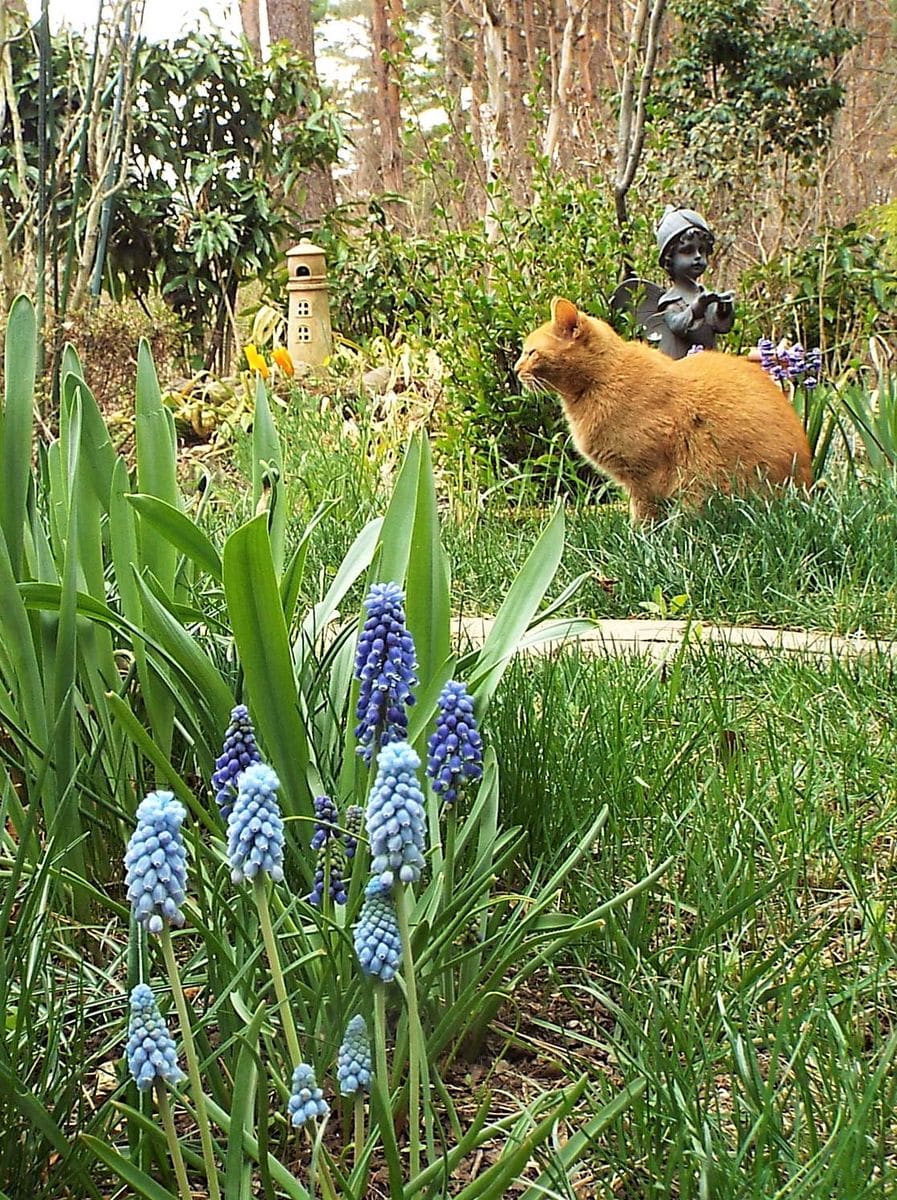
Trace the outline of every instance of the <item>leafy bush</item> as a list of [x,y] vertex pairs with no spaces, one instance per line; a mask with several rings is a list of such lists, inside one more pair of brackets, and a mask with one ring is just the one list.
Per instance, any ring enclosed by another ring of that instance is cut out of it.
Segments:
[[893,338],[897,333],[897,274],[888,264],[883,242],[852,224],[822,231],[801,247],[790,250],[744,276],[739,328],[745,341],[755,343],[760,336],[784,337],[810,347],[818,346],[824,353],[828,375],[835,377],[865,361],[870,336]]
[[446,367],[445,407],[439,441],[451,453],[461,447],[474,447],[485,462],[496,447],[502,461],[516,463],[554,452],[566,436],[558,405],[549,398],[522,392],[512,370],[525,334],[547,319],[550,300],[556,294],[568,295],[593,314],[607,317],[609,296],[618,282],[622,253],[610,198],[582,181],[560,181],[546,173],[540,183],[538,199],[531,208],[522,209],[505,196],[498,199],[498,236],[490,243],[481,224],[463,230],[449,229],[439,236],[408,238],[390,228],[377,207],[362,221],[339,212],[323,234],[332,276],[336,326],[347,338],[366,339],[376,332],[390,337],[400,330],[414,330],[429,338]]

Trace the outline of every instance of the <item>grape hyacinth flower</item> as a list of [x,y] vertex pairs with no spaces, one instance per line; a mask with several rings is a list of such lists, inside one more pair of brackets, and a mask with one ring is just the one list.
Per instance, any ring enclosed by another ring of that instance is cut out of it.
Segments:
[[357,850],[358,838],[364,819],[364,810],[362,806],[354,804],[346,808],[344,824],[345,830],[343,838],[346,860],[353,860]]
[[355,662],[355,676],[361,684],[356,713],[358,722],[354,733],[359,742],[358,751],[368,766],[378,746],[405,738],[408,722],[406,708],[414,703],[413,688],[419,683],[415,671],[417,665],[414,642],[405,625],[404,594],[397,583],[373,584],[364,605],[368,614],[358,639]]
[[240,775],[237,796],[228,820],[228,854],[233,882],[239,883],[246,879],[254,879],[260,871],[267,873],[275,883],[283,880],[283,826],[277,794],[279,781],[274,771],[264,763],[253,763]]
[[313,807],[315,816],[314,833],[310,843],[311,849],[318,852],[332,837],[336,835],[339,822],[339,816],[337,808],[332,799],[325,795],[314,798]]
[[243,705],[237,705],[232,709],[230,723],[226,731],[221,754],[216,760],[211,782],[222,817],[226,821],[230,814],[237,791],[237,778],[249,765],[262,760],[256,741],[254,730],[247,707]]
[[139,984],[131,991],[130,1004],[131,1012],[129,1020],[126,1054],[129,1071],[138,1089],[143,1092],[151,1089],[155,1080],[159,1078],[170,1084],[176,1084],[187,1078],[177,1064],[176,1047],[160,1012],[152,989],[147,984]]
[[384,885],[391,886],[396,879],[403,883],[417,882],[425,863],[423,854],[426,832],[424,800],[416,774],[420,764],[420,758],[406,741],[389,743],[381,749],[377,761],[377,776],[369,798],[366,821],[370,845],[372,874],[379,877]]
[[136,828],[129,841],[125,856],[127,894],[136,920],[154,934],[161,934],[166,922],[181,927],[185,921],[179,906],[185,901],[186,877],[186,852],[183,844],[180,827],[186,816],[186,808],[169,791],[157,791],[147,795],[138,807],[136,814]]
[[806,351],[800,342],[786,348],[776,348],[770,338],[763,338],[758,341],[762,367],[776,382],[783,383],[801,384],[809,390],[818,385],[822,362],[822,354],[818,347]]
[[347,900],[343,870],[344,852],[338,836],[339,813],[332,799],[326,796],[318,796],[313,802],[315,817],[315,831],[310,843],[311,848],[318,852],[312,891],[307,898],[310,904],[320,907],[323,900],[325,884],[329,876],[329,895],[335,904],[345,904]]
[[761,358],[761,367],[777,382],[785,382],[789,378],[786,367],[782,363],[772,340],[768,338],[762,338],[757,342]]
[[308,1120],[326,1117],[330,1110],[321,1090],[317,1085],[313,1067],[305,1063],[300,1063],[295,1067],[292,1078],[291,1094],[288,1103],[288,1110],[293,1127],[302,1127]]
[[402,962],[401,938],[390,887],[383,884],[377,875],[369,880],[365,890],[365,897],[354,933],[354,945],[357,958],[364,972],[386,983],[393,979]]
[[436,728],[428,742],[428,756],[427,775],[432,781],[433,790],[449,805],[456,803],[459,788],[466,782],[482,779],[483,746],[473,709],[473,702],[463,682],[449,681],[439,696]]
[[343,1041],[338,1052],[338,1062],[337,1078],[340,1088],[340,1094],[345,1097],[361,1092],[369,1091],[372,1073],[371,1049],[367,1026],[363,1015],[357,1014],[348,1021]]

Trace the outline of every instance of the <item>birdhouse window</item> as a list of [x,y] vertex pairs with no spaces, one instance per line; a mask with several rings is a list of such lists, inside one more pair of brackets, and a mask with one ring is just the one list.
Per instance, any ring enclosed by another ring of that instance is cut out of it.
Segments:
[[311,330],[309,326],[304,324],[301,324],[296,327],[296,337],[299,342],[311,342]]
[[311,273],[310,267],[306,264],[299,264],[296,269],[296,277],[309,277]]
[[297,299],[295,306],[295,316],[309,316],[311,313],[311,305],[309,300]]

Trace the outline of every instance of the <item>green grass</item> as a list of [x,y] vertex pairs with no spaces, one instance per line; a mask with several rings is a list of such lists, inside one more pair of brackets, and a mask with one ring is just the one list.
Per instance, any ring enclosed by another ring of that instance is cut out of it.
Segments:
[[[897,478],[888,475],[864,481],[834,477],[809,499],[796,493],[774,499],[717,497],[701,515],[674,511],[665,522],[649,530],[632,530],[623,503],[598,503],[594,489],[580,487],[577,499],[568,499],[567,545],[556,588],[584,573],[589,576],[569,609],[581,615],[614,618],[654,615],[647,606],[669,607],[676,597],[688,597],[679,614],[705,620],[888,635],[897,627]],[[357,419],[347,420],[336,401],[324,410],[307,397],[277,415],[283,443],[291,526],[296,536],[321,502],[337,501],[323,520],[309,558],[309,600],[328,578],[363,522],[383,510],[395,461],[394,432],[385,432],[368,406]],[[453,603],[462,613],[494,612],[547,520],[550,509],[533,503],[533,490],[525,471],[509,472],[504,484],[489,487],[471,471],[437,460],[445,545],[451,561]],[[246,515],[246,497],[226,497],[227,522]],[[248,456],[240,452],[237,466],[249,474]],[[571,477],[561,464],[558,477]]]
[[540,860],[606,802],[612,815],[577,892],[584,908],[639,877],[649,865],[672,855],[673,863],[660,887],[610,916],[603,931],[555,969],[553,983],[575,1015],[583,1052],[606,1046],[623,1077],[639,1073],[649,1081],[644,1096],[595,1152],[596,1197],[837,1198],[847,1200],[896,1194],[897,1164],[893,1156],[897,983],[893,830],[897,813],[893,768],[897,739],[892,717],[897,673],[889,657],[826,663],[696,650],[662,667],[642,659],[586,658],[573,654],[515,665],[490,713],[489,736],[502,766],[503,821],[526,829],[520,866]]

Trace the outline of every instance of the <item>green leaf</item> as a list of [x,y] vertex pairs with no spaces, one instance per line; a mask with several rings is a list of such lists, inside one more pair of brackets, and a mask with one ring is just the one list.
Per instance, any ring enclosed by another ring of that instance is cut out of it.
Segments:
[[137,583],[144,609],[144,618],[148,632],[154,635],[182,675],[184,682],[197,696],[203,709],[208,715],[213,729],[222,735],[227,726],[234,701],[231,691],[215,665],[196,641],[155,595],[147,583],[138,576]]
[[[148,343],[142,338],[139,345],[135,409],[135,443],[136,447],[138,492],[151,495],[175,507],[180,507],[181,500],[176,476],[176,444],[172,413],[162,402],[159,386]],[[140,528],[138,542],[140,554],[139,565],[148,568],[168,593],[173,587],[177,554],[173,545],[150,525]]]
[[174,547],[193,561],[199,567],[220,584],[222,576],[221,558],[211,541],[195,522],[180,509],[154,496],[136,493],[126,496],[127,500],[138,513],[142,519],[146,521]]
[[[290,1200],[313,1200],[309,1192],[280,1161],[269,1154],[265,1160],[272,1179]],[[232,1122],[231,1114],[209,1097],[206,1097],[206,1103],[210,1118],[229,1136]],[[249,1134],[244,1127],[242,1136],[244,1149],[258,1162],[260,1158],[260,1149],[258,1140]]]
[[405,578],[406,603],[405,608],[408,627],[414,639],[421,689],[426,690],[450,656],[450,604],[448,560],[442,546],[429,442],[421,433],[418,457],[418,475],[414,509],[410,515],[411,534],[408,563]]
[[475,657],[470,679],[470,689],[475,701],[477,716],[481,720],[504,672],[530,625],[561,561],[564,543],[564,513],[559,505],[510,587],[483,646]]
[[311,815],[311,795],[306,778],[309,756],[307,736],[299,714],[291,650],[272,555],[265,514],[261,514],[235,531],[226,541],[223,556],[223,580],[225,597],[235,640],[244,672],[250,710],[270,761],[281,781],[283,806],[288,816]]
[[543,1200],[558,1175],[568,1177],[573,1168],[588,1150],[598,1135],[623,1113],[645,1091],[646,1079],[639,1077],[631,1082],[615,1097],[604,1106],[562,1144],[554,1147],[554,1170],[543,1172],[523,1194],[519,1200]]
[[258,1077],[258,1041],[267,1006],[261,1002],[244,1033],[239,1036],[240,1046],[234,1079],[233,1098],[226,1156],[225,1200],[252,1200],[252,1160],[245,1153],[244,1146],[247,1140],[254,1137],[254,1107]]
[[84,1196],[100,1200],[100,1194],[76,1156],[72,1155],[70,1140],[47,1109],[31,1090],[27,1088],[0,1057],[0,1080],[5,1103],[19,1111],[29,1126],[38,1132],[54,1149],[57,1154],[72,1167]]
[[283,461],[280,440],[274,423],[268,398],[267,388],[260,374],[256,376],[255,407],[253,419],[252,446],[253,511],[257,513],[263,505],[269,512],[269,531],[276,574],[280,575],[283,565],[286,525],[286,499],[283,480]]
[[37,356],[37,333],[35,313],[31,301],[22,294],[13,301],[7,320],[4,357],[5,391],[0,436],[0,467],[4,484],[0,490],[0,529],[5,537],[13,574],[18,580],[21,571],[28,488],[31,471],[34,391]]
[[549,1137],[559,1121],[564,1120],[570,1113],[587,1086],[587,1077],[583,1076],[580,1080],[565,1091],[561,1100],[535,1127],[512,1148],[509,1138],[506,1147],[498,1160],[481,1175],[459,1193],[456,1200],[503,1200],[510,1184],[516,1179],[527,1164],[535,1151]]
[[148,1200],[179,1200],[176,1196],[145,1173],[129,1159],[97,1137],[82,1133],[80,1137],[97,1158],[115,1172],[129,1187],[136,1195]]

